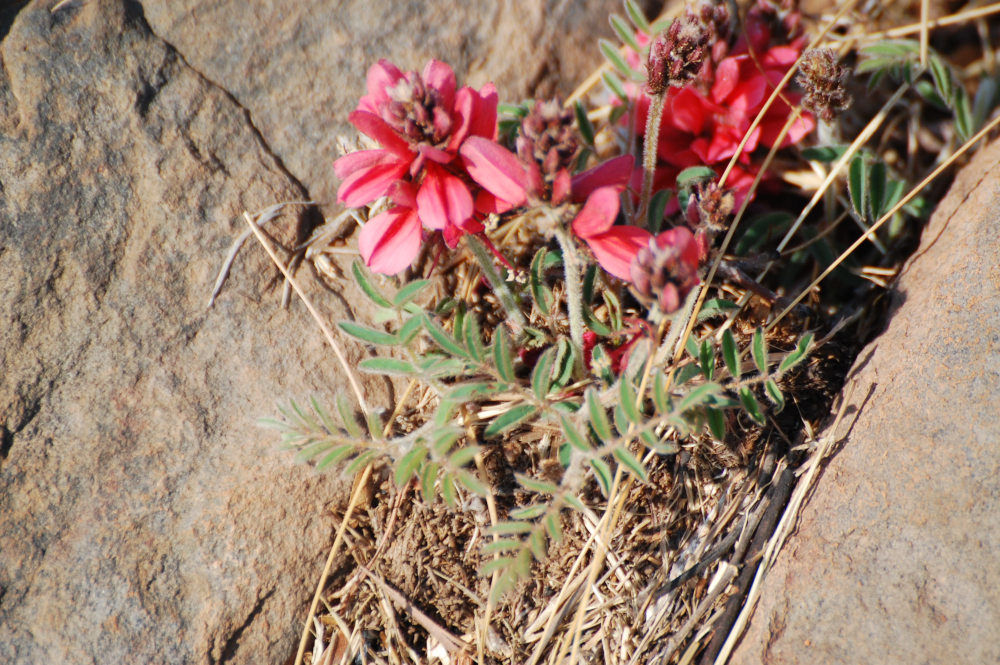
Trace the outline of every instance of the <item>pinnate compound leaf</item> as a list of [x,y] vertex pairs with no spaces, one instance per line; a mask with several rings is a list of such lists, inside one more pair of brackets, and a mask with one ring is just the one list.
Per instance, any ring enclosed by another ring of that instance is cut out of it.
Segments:
[[513,408],[499,416],[491,422],[484,432],[484,437],[491,437],[502,433],[524,422],[534,416],[538,410],[536,406],[529,404],[522,404]]

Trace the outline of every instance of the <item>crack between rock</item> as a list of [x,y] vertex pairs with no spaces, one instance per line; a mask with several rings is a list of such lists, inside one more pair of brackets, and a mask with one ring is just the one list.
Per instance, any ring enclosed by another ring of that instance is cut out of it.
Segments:
[[273,150],[261,131],[257,126],[250,111],[235,95],[222,85],[211,78],[194,66],[175,45],[156,32],[146,18],[142,2],[135,0],[135,4],[139,6],[142,21],[149,33],[174,52],[181,62],[205,82],[221,92],[242,111],[252,132],[262,148],[274,161],[280,173],[287,177],[302,193],[305,200],[312,200],[311,194],[303,182],[290,171],[280,156]]
[[254,622],[261,612],[264,604],[274,593],[273,589],[263,596],[259,598],[246,618],[239,626],[235,628],[223,647],[219,660],[212,659],[212,662],[221,665],[231,660],[235,655],[239,645],[239,641],[244,631]]

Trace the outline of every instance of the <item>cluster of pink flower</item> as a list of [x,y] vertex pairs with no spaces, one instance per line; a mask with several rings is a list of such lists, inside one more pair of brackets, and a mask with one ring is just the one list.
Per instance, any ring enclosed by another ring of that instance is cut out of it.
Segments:
[[[733,156],[773,90],[797,59],[804,45],[804,37],[798,36],[800,15],[789,7],[784,8],[766,0],[759,0],[747,14],[744,33],[730,49],[728,42],[729,16],[724,5],[703,4],[699,11],[690,11],[687,19],[700,24],[711,39],[710,55],[692,81],[686,85],[668,88],[658,141],[658,165],[654,181],[654,189],[671,188],[678,173],[687,167],[703,165],[713,167],[719,173]],[[749,194],[749,187],[758,169],[750,156],[756,148],[774,146],[787,119],[801,97],[796,93],[784,91],[770,107],[749,137],[725,186],[735,189],[737,205]],[[628,89],[635,112],[635,127],[641,137],[644,133],[651,100],[641,86],[631,85]],[[811,114],[803,113],[792,125],[780,147],[786,147],[798,142],[814,128],[815,122]],[[642,66],[639,54],[630,50],[625,58],[636,70]],[[641,46],[649,43],[651,38],[640,32],[636,37]]]

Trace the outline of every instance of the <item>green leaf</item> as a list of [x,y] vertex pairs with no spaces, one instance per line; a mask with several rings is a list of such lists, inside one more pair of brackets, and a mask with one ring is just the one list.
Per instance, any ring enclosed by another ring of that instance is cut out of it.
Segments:
[[[610,91],[622,102],[628,102],[628,96],[624,88],[622,81],[611,71],[604,71],[601,75],[602,80]],[[622,105],[615,108],[624,108]]]
[[339,463],[355,452],[356,448],[351,444],[343,444],[334,448],[317,463],[316,470],[321,471],[330,466]]
[[648,475],[645,468],[639,459],[634,456],[628,449],[623,446],[619,446],[614,449],[612,453],[616,460],[630,471],[634,475],[643,481],[648,481]]
[[950,68],[940,56],[935,53],[931,53],[928,62],[932,78],[935,86],[942,99],[950,106],[954,101],[955,88]]
[[558,515],[550,513],[544,517],[543,524],[546,531],[553,542],[559,542],[562,538],[563,535]]
[[484,437],[491,437],[502,433],[524,422],[536,414],[538,410],[536,406],[529,404],[521,404],[504,413],[491,422],[484,432]]
[[481,446],[472,445],[468,445],[452,452],[448,461],[449,465],[453,468],[462,468],[471,462],[481,450]]
[[533,527],[530,523],[523,521],[505,521],[499,522],[485,530],[488,535],[506,536],[515,535],[522,535],[531,532]]
[[529,491],[554,495],[561,491],[558,485],[523,474],[517,473],[514,477],[520,485]]
[[402,487],[414,474],[426,458],[429,450],[424,446],[414,446],[411,450],[402,457],[397,464],[394,475],[394,482],[397,487]]
[[441,491],[442,497],[447,505],[452,508],[456,508],[458,504],[457,499],[457,489],[453,478],[449,475],[442,475],[441,480]]
[[544,401],[549,393],[551,382],[552,369],[556,351],[555,347],[548,347],[539,357],[533,370],[531,381],[532,390],[539,401]]
[[469,491],[483,498],[489,497],[493,494],[488,486],[471,473],[463,470],[457,474],[458,481]]
[[719,298],[713,298],[705,301],[698,316],[699,322],[737,310],[740,308],[737,304],[727,300]]
[[536,253],[532,261],[530,269],[530,284],[533,298],[540,311],[543,315],[548,316],[550,312],[549,301],[551,297],[551,291],[545,283],[544,276],[544,267],[547,256],[547,248],[542,247]]
[[811,161],[816,161],[824,163],[831,163],[840,158],[846,151],[848,145],[844,144],[828,145],[803,148],[800,153],[804,159]]
[[692,358],[698,360],[700,356],[700,347],[697,339],[693,333],[685,339],[685,347]]
[[581,102],[578,99],[574,104],[574,112],[580,134],[586,145],[593,146],[595,138],[595,129],[588,117],[586,111]]
[[589,451],[590,447],[584,437],[571,421],[565,415],[560,415],[560,420],[562,429],[567,441],[571,446],[583,452]]
[[995,107],[999,88],[997,80],[991,77],[984,77],[979,80],[979,86],[976,91],[973,101],[973,126],[978,130],[983,126],[987,118]]
[[488,396],[495,392],[500,392],[499,388],[496,383],[486,382],[469,382],[459,384],[451,388],[445,395],[446,399],[458,402],[465,402],[476,398]]
[[715,362],[715,358],[713,346],[710,339],[706,337],[701,344],[698,355],[702,374],[710,381],[714,378]]
[[608,355],[604,349],[603,345],[599,344],[593,348],[591,355],[591,368],[594,373],[600,376],[605,383],[610,384],[615,381],[615,376],[612,370],[612,363]]
[[678,409],[682,413],[694,407],[701,405],[718,393],[722,392],[722,386],[713,382],[708,382],[695,388],[681,399]]
[[471,357],[478,362],[482,362],[485,354],[481,332],[477,317],[474,312],[468,312],[465,317],[463,328],[465,343]]
[[745,409],[754,421],[763,426],[766,422],[762,409],[757,399],[750,388],[746,386],[742,386],[739,390],[739,394],[740,400]]
[[554,373],[553,386],[558,389],[565,387],[572,377],[575,361],[575,351],[569,340],[565,338],[560,338],[557,344],[557,348],[556,357],[554,365]]
[[718,441],[724,441],[726,432],[724,413],[718,409],[709,407],[705,409],[710,430],[714,438]]
[[628,432],[630,423],[625,414],[620,404],[616,404],[612,409],[612,420],[614,425],[618,432]]
[[393,306],[399,308],[411,301],[420,291],[425,289],[431,280],[417,280],[406,285],[398,291],[393,300]]
[[748,220],[745,231],[737,242],[734,253],[739,256],[744,256],[760,249],[769,238],[782,233],[791,226],[795,218],[786,211],[777,211],[758,215]]
[[613,30],[622,42],[638,53],[643,52],[637,41],[632,28],[624,18],[616,14],[612,13],[609,17],[609,21]]
[[413,316],[406,320],[397,332],[397,336],[399,343],[405,346],[409,345],[420,331],[422,327],[422,322],[421,317]]
[[485,555],[490,555],[518,549],[521,547],[521,542],[517,539],[503,539],[484,543],[480,548],[480,552]]
[[765,383],[765,390],[768,397],[775,406],[775,412],[780,413],[783,409],[785,405],[785,400],[780,388],[773,379],[768,379]]
[[869,193],[870,219],[874,220],[880,217],[885,205],[887,186],[887,176],[886,165],[881,160],[877,160],[870,166],[869,181]]
[[510,339],[504,326],[500,325],[496,329],[494,336],[492,347],[492,352],[494,363],[498,373],[503,380],[509,382],[516,382],[516,377],[511,356],[510,345]]
[[598,439],[602,443],[606,443],[612,439],[612,434],[611,425],[604,408],[601,404],[596,391],[592,388],[588,388],[584,398],[587,405],[588,413],[592,428]]
[[450,335],[439,325],[426,314],[423,315],[423,323],[425,328],[434,340],[443,350],[456,357],[463,358],[469,358],[469,353]]
[[647,223],[650,230],[654,234],[659,233],[662,225],[665,214],[665,209],[673,194],[672,189],[663,189],[658,191],[651,197],[647,217]]
[[[485,562],[478,570],[478,574],[482,577],[490,577],[495,573],[507,570],[516,560],[512,557],[498,557]],[[518,548],[521,546],[520,541],[515,541]]]
[[737,345],[731,329],[726,329],[723,334],[721,344],[724,362],[732,377],[738,381],[741,376],[741,365]]
[[584,305],[588,305],[592,302],[594,295],[594,290],[597,273],[597,266],[594,264],[590,264],[585,272],[582,287]]
[[849,167],[848,182],[850,196],[854,210],[859,217],[863,219],[867,219],[867,205],[868,197],[867,188],[868,184],[867,171],[867,165],[863,155],[857,154],[853,159]]
[[914,40],[883,40],[860,49],[863,56],[885,56],[895,58],[907,58],[920,53],[920,43]]
[[546,504],[537,504],[512,510],[511,510],[509,515],[511,519],[516,520],[528,521],[536,518],[545,513],[548,507]]
[[783,360],[779,367],[779,372],[784,372],[796,365],[804,358],[808,351],[813,338],[813,333],[808,333],[799,340],[797,348]]
[[352,272],[355,279],[359,286],[372,302],[382,307],[391,308],[392,304],[372,285],[368,277],[361,266],[360,262],[355,261],[352,265]]
[[648,35],[650,35],[650,25],[641,9],[635,1],[636,0],[625,0],[624,5],[629,18],[637,28]]
[[346,397],[340,395],[336,400],[336,404],[341,421],[349,435],[354,438],[360,438],[363,436],[361,428],[358,425],[353,412]]
[[355,475],[371,462],[372,462],[377,455],[376,451],[370,450],[358,455],[345,469],[344,473],[349,476]]
[[598,458],[594,458],[590,460],[590,466],[594,469],[596,477],[600,485],[605,496],[609,496],[613,482],[613,476],[609,465],[602,459]]
[[686,168],[679,173],[676,179],[677,189],[688,189],[696,183],[710,180],[714,180],[717,176],[715,172],[712,168],[705,166],[695,166]]
[[683,366],[676,370],[673,381],[675,385],[682,386],[696,376],[702,373],[702,367],[698,364],[692,363]]
[[429,443],[435,455],[441,457],[447,454],[455,443],[462,437],[462,430],[455,427],[445,427],[445,428],[435,431],[430,438]]
[[754,361],[758,369],[762,375],[767,375],[768,360],[768,356],[763,329],[758,326],[753,335],[751,350]]
[[418,370],[410,362],[400,359],[379,357],[381,358],[371,358],[362,360],[357,367],[361,370],[368,373],[381,374],[393,376],[411,376],[419,374]]
[[671,409],[670,398],[667,392],[665,375],[661,372],[657,372],[654,379],[652,392],[654,404],[659,414],[663,414],[668,413]]
[[641,424],[643,420],[637,394],[631,382],[624,375],[619,382],[619,390],[620,404],[627,419],[634,424]]
[[606,39],[599,39],[598,43],[600,51],[611,64],[617,69],[619,73],[627,78],[640,83],[646,79],[638,72],[634,70],[627,64],[616,46]]
[[960,138],[964,141],[968,141],[974,134],[976,130],[974,123],[970,102],[968,95],[964,88],[959,88],[956,93],[954,101],[955,125]]
[[436,462],[431,461],[426,464],[422,470],[420,475],[421,485],[421,490],[424,500],[428,502],[432,502],[435,496],[434,487],[437,479],[437,475],[440,465]]
[[399,341],[398,337],[394,334],[387,333],[383,331],[370,328],[348,321],[343,321],[338,323],[338,327],[344,332],[350,336],[365,342],[377,345],[397,345]]

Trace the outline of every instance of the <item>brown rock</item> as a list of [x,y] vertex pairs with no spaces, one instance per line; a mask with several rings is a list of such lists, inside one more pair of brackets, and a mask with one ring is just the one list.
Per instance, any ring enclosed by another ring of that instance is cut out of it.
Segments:
[[334,3],[317,0],[247,4],[238,0],[148,0],[142,4],[154,31],[178,49],[193,67],[234,95],[287,167],[301,179],[313,198],[325,206],[336,202],[336,181],[330,176],[331,164],[339,155],[337,136],[356,134],[346,119],[364,90],[364,79],[369,65],[385,57],[403,69],[420,70],[428,59],[437,58],[453,65],[461,83],[478,87],[490,81],[497,84],[502,101],[515,102],[532,95],[569,94],[603,59],[597,48],[597,37],[614,38],[606,17],[613,11],[621,12],[621,0],[502,0],[495,2],[448,2],[440,0],[346,0]]
[[[54,13],[49,2],[0,11],[0,435],[0,662],[284,663],[294,650],[300,620],[337,522],[329,511],[345,498],[344,482],[294,466],[290,455],[276,450],[274,434],[255,427],[256,418],[273,413],[274,400],[318,394],[330,400],[346,383],[315,325],[296,301],[288,311],[278,308],[279,276],[259,247],[244,248],[214,309],[204,306],[231,241],[245,228],[239,213],[298,198],[333,200],[334,139],[361,91],[367,64],[383,54],[413,68],[432,55],[456,63],[459,77],[480,85],[494,72],[508,93],[519,95],[561,73],[571,82],[598,56],[566,57],[607,25],[601,10],[618,2],[506,4],[485,14],[460,3],[335,3],[335,10],[319,3],[148,3],[72,1]],[[339,295],[312,290],[329,320],[366,316],[362,298],[347,280]],[[288,246],[315,220],[306,212],[270,229]],[[367,384],[371,404],[387,404],[384,384]],[[539,64],[558,45],[562,61]],[[345,344],[354,363],[363,352]]]
[[964,168],[924,232],[920,249],[907,264],[898,282],[893,315],[885,332],[861,353],[844,393],[849,401],[847,415],[835,435],[843,447],[828,465],[791,538],[764,582],[761,600],[731,664],[850,663],[991,663],[1000,661],[1000,644],[995,637],[1000,620],[1000,518],[1000,456],[997,452],[1000,431],[1000,277],[1000,142],[992,143]]

